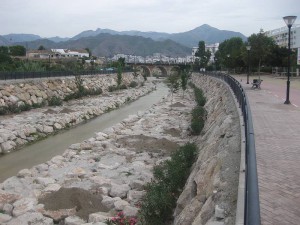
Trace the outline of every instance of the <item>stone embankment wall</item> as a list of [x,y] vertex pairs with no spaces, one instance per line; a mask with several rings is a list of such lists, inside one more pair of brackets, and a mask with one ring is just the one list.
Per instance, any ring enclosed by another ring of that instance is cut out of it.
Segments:
[[[40,108],[14,115],[0,116],[0,153],[8,153],[30,142],[32,142],[63,129],[68,128],[89,119],[102,114],[107,111],[115,108],[127,102],[138,98],[150,92],[154,88],[153,84],[149,82],[144,86],[131,89],[123,90],[106,94],[109,86],[116,85],[116,75],[111,75],[107,76],[93,76],[84,78],[84,86],[89,89],[94,88],[102,88],[104,94],[83,99],[66,102],[61,106]],[[74,78],[63,78],[61,79],[54,79],[27,81],[0,85],[1,102],[6,104],[27,102],[29,104],[40,102],[54,95],[58,96],[61,98],[67,94],[76,91],[76,86],[74,82]],[[127,74],[123,76],[123,83],[128,84],[135,78],[131,75]],[[140,84],[144,79],[140,77],[135,80]]]
[[197,161],[182,193],[178,200],[175,212],[175,225],[185,225],[189,224],[193,225],[212,224],[216,225],[235,224],[235,217],[237,196],[241,146],[240,145],[240,134],[241,134],[239,117],[234,100],[227,85],[216,79],[204,76],[194,75],[193,80],[196,85],[204,91],[207,101],[205,108],[207,112],[207,117],[205,126],[202,132],[203,136],[199,136],[197,143],[199,147],[199,156]]
[[[76,92],[77,88],[76,86],[74,77],[63,77],[65,78],[51,79],[34,79],[29,81],[25,80],[19,81],[20,80],[6,82],[0,85],[0,106],[8,106],[14,104],[18,106],[22,104],[26,103],[30,105],[40,103],[47,101],[50,97],[55,96],[59,97],[63,99],[67,95]],[[116,79],[118,78],[116,74],[111,75],[82,76],[81,78],[84,80],[83,84],[86,89],[97,89],[101,88],[103,92],[107,91],[108,87],[113,85],[117,85]],[[123,83],[127,85],[133,80],[133,76],[129,73],[127,74],[123,74]]]

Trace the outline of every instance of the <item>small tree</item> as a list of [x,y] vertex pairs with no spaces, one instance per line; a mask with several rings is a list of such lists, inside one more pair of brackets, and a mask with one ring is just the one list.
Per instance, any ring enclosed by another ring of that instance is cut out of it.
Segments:
[[176,93],[179,89],[180,86],[179,77],[177,74],[172,74],[168,77],[167,82],[167,84],[171,92],[171,106],[173,103],[173,93]]
[[205,50],[205,43],[204,41],[200,41],[198,44],[198,49],[196,53],[195,54],[196,57],[199,57],[199,64],[201,68],[203,68],[207,67],[207,65],[210,59],[211,54],[209,50]]
[[181,73],[181,87],[183,91],[183,99],[184,97],[184,93],[187,88],[187,85],[189,72],[185,69],[186,70],[182,70]]
[[144,81],[147,81],[147,74],[144,70],[142,74],[142,75],[144,79]]
[[118,63],[117,76],[117,85],[119,88],[122,82],[122,67],[121,63]]
[[46,50],[46,48],[42,45],[41,44],[38,48],[38,50]]

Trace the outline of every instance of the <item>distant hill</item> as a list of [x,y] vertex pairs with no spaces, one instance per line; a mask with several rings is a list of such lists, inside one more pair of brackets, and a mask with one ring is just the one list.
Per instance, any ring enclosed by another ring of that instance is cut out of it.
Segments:
[[103,56],[110,57],[114,55],[119,53],[144,56],[148,55],[152,55],[154,53],[161,53],[170,56],[183,56],[191,54],[191,49],[187,47],[170,40],[159,41],[155,41],[150,38],[145,38],[140,36],[118,35],[113,35],[104,33],[96,36],[85,37],[75,40],[70,40],[63,42],[56,43],[47,39],[40,39],[35,41],[29,42],[23,43],[25,42],[16,43],[25,46],[26,44],[29,49],[37,49],[41,45],[48,49],[53,48],[59,48],[80,49],[89,48],[94,56]]
[[97,30],[93,31],[92,30],[84,31],[77,35],[72,38],[74,40],[84,37],[95,36],[99,34],[105,33],[122,35],[139,36],[150,38],[154,40],[165,40],[169,39],[179,43],[188,47],[193,47],[198,46],[199,41],[203,40],[206,43],[210,44],[214,43],[219,42],[219,43],[227,39],[234,37],[241,37],[244,41],[248,38],[242,34],[238,32],[229,31],[225,30],[220,30],[216,28],[210,26],[206,24],[198,27],[190,31],[179,33],[167,34],[169,33],[152,32],[130,31],[122,31],[120,32],[108,29],[102,29],[98,28]]
[[57,42],[62,42],[70,40],[70,38],[63,38],[56,36],[57,37],[45,38],[47,39],[54,42],[59,43]]
[[220,30],[216,28],[210,26],[206,24],[203,25],[192,30],[187,32],[173,34],[168,38],[176,42],[187,46],[192,47],[198,46],[199,41],[203,40],[204,42],[209,44],[216,43],[220,43],[227,39],[229,39],[233,37],[239,37],[243,39],[244,41],[248,38],[242,34],[238,32],[229,31],[225,30]]
[[44,39],[37,35],[31,34],[11,34],[0,36],[0,45],[21,44],[30,49],[36,49],[41,45],[47,48],[88,48],[97,56],[110,56],[118,53],[142,55],[149,55],[153,53],[158,52],[173,56],[178,55],[191,54],[191,47],[197,47],[200,40],[208,44],[219,42],[235,37],[240,37],[245,41],[247,38],[242,33],[218,29],[205,24],[192,30],[185,32],[169,34],[170,33],[156,32],[126,31],[116,31],[109,29],[100,29],[84,31],[71,38],[65,38],[55,37]]
[[18,42],[24,42],[37,40],[42,38],[38,35],[30,34],[9,34],[7,35],[2,35],[2,37],[4,37],[10,44]]
[[8,45],[8,41],[2,36],[0,36],[0,46],[4,46]]

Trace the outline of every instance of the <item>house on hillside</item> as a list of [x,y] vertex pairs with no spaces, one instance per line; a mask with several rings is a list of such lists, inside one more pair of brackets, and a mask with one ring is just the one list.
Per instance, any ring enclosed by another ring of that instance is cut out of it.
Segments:
[[52,56],[53,52],[50,50],[29,50],[27,51],[26,52],[26,57],[28,58],[43,59],[48,59],[50,57],[54,57]]
[[80,50],[61,49],[52,49],[50,50],[30,50],[26,52],[26,56],[29,58],[41,59],[56,58],[54,59],[67,58],[78,58],[89,57],[89,52],[84,49]]

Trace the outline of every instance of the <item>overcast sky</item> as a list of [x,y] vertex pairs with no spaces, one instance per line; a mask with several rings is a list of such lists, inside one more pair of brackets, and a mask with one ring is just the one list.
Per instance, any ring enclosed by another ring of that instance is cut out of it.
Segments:
[[285,26],[282,16],[293,15],[299,16],[295,23],[300,24],[300,0],[0,0],[0,35],[12,33],[20,33],[35,34],[45,37],[51,37],[55,36],[66,37],[71,37],[85,30],[94,30],[98,28],[106,28],[121,31],[129,30],[150,31],[173,33],[183,32],[191,30],[203,24],[208,24],[222,30],[228,30],[240,32],[247,36],[259,32],[261,27],[264,31]]

